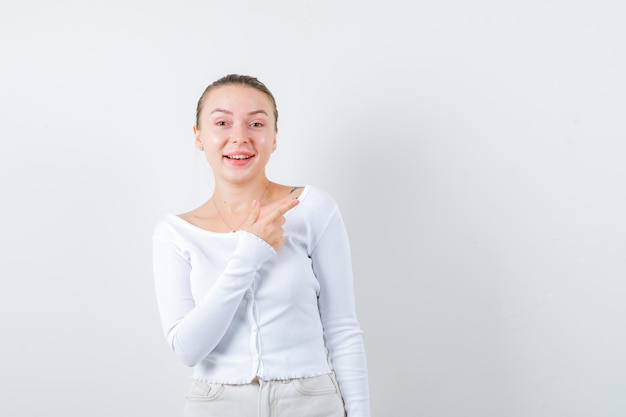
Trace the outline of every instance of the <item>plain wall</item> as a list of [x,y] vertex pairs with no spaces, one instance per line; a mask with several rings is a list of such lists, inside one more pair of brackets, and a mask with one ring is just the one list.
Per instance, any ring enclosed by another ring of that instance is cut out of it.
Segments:
[[153,290],[150,252],[152,227],[162,215],[190,210],[211,196],[209,168],[194,147],[192,133],[196,100],[208,83],[229,72],[257,75],[275,93],[279,108],[279,145],[267,171],[273,180],[290,184],[312,184],[328,189],[339,202],[352,240],[358,309],[368,353],[373,416],[486,417],[622,416],[626,414],[626,185],[626,34],[624,1],[346,1],[0,1],[0,331],[0,416],[180,416],[190,373],[170,352],[160,328]]

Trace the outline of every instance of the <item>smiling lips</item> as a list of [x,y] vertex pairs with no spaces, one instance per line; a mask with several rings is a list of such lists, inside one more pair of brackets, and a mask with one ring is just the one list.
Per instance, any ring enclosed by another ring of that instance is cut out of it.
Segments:
[[241,153],[234,153],[232,154],[224,155],[224,158],[231,164],[237,166],[245,165],[248,161],[254,157],[254,155],[253,154]]

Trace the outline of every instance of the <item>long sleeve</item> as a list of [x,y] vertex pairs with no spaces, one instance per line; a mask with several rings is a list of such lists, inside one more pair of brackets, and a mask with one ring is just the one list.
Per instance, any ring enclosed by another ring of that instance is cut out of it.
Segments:
[[265,380],[279,380],[313,377],[335,371],[349,417],[369,417],[369,399],[366,364],[361,330],[356,317],[350,250],[347,234],[336,203],[327,192],[307,185],[299,197],[300,203],[286,214],[283,229],[285,243],[277,252],[263,240],[246,232],[230,233],[216,233],[202,229],[175,215],[167,215],[156,226],[153,236],[154,273],[158,308],[165,336],[172,349],[184,364],[193,367],[193,378],[211,383],[226,384],[247,384],[258,378]]
[[185,365],[194,366],[211,353],[224,336],[245,294],[250,288],[261,265],[275,254],[273,248],[256,236],[239,231],[236,248],[227,262],[223,271],[207,294],[196,303],[193,296],[190,283],[191,263],[188,255],[173,242],[155,233],[153,240],[153,262],[157,302],[164,332],[171,347]]
[[344,400],[348,417],[369,417],[370,413],[367,368],[362,333],[356,316],[350,248],[346,231],[339,211],[336,207],[311,254],[314,272],[320,284],[318,304],[328,350]]

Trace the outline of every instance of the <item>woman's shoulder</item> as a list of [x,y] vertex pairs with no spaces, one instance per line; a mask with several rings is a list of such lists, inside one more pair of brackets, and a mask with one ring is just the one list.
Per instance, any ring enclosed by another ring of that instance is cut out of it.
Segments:
[[174,237],[180,234],[181,222],[185,221],[173,213],[167,213],[160,218],[156,223],[153,230],[153,238],[169,239]]
[[336,201],[329,191],[323,188],[317,186],[311,185],[305,185],[303,189],[302,193],[300,197],[301,201],[308,199],[318,204],[333,206],[337,205]]
[[312,185],[307,185],[302,187],[301,192],[298,197],[300,204],[295,207],[294,211],[300,211],[307,214],[313,215],[317,218],[323,217],[324,213],[332,214],[338,207],[337,202],[329,192],[323,188]]

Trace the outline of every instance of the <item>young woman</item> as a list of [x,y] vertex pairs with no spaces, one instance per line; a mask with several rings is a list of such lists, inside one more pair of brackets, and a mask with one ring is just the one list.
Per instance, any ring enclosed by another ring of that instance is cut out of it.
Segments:
[[154,271],[157,300],[164,332],[171,347],[184,364],[194,368],[193,381],[186,400],[185,416],[360,417],[369,417],[369,400],[366,363],[362,335],[355,312],[350,252],[346,231],[336,203],[326,192],[313,186],[296,187],[277,184],[267,178],[265,168],[277,145],[277,110],[274,97],[264,84],[250,76],[228,75],[208,86],[198,102],[194,132],[196,146],[206,157],[215,178],[214,195],[205,203],[188,213],[165,216],[156,226],[153,238]]

